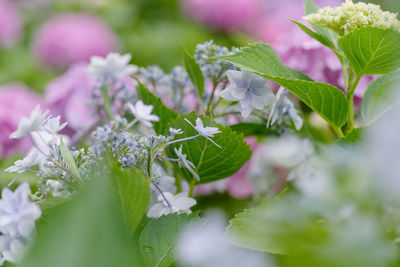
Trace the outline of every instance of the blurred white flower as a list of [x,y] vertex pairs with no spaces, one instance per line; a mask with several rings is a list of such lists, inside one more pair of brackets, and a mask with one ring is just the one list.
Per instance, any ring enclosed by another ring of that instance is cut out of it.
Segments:
[[174,213],[191,213],[190,208],[196,204],[196,200],[193,199],[187,196],[187,193],[185,192],[180,193],[175,196],[169,192],[162,192],[164,193],[159,195],[158,200],[161,203],[157,203],[150,208],[147,214],[148,217],[157,218],[163,215]]
[[50,180],[52,179],[48,180],[47,180],[45,185],[46,187],[46,191],[50,193],[52,196],[57,197],[65,197],[71,195],[71,194],[67,189],[65,185],[56,180]]
[[174,148],[174,150],[179,160],[180,161],[178,163],[181,168],[182,166],[188,169],[190,173],[194,176],[197,181],[201,180],[200,179],[199,175],[193,170],[196,168],[194,164],[190,161],[186,159],[187,157],[187,155],[182,153],[182,145],[180,145],[179,149]]
[[246,118],[250,115],[254,107],[255,108],[261,110],[267,105],[271,104],[274,100],[274,96],[272,92],[266,85],[266,80],[258,75],[245,71],[228,70],[227,75],[230,85],[220,93],[221,97],[229,101],[239,101],[242,116]]
[[23,241],[19,238],[8,235],[0,235],[0,265],[1,265],[6,261],[8,261],[14,263],[18,263],[25,251],[26,251],[26,247]]
[[110,53],[104,58],[97,56],[92,56],[88,70],[90,75],[98,78],[109,79],[115,79],[135,73],[138,71],[138,66],[130,65],[129,62],[132,59],[130,54],[121,55],[118,53]]
[[135,117],[140,122],[147,127],[152,127],[152,123],[150,122],[157,122],[159,121],[159,117],[157,115],[153,115],[152,113],[153,107],[152,105],[145,105],[141,100],[137,101],[135,105],[133,105],[130,103],[127,104],[127,106],[131,112]]
[[55,134],[57,133],[66,127],[68,123],[66,122],[60,125],[60,116],[57,117],[48,119],[44,125],[43,126],[43,130],[49,133],[50,134]]
[[267,124],[269,126],[275,123],[281,124],[285,115],[288,115],[289,117],[294,123],[296,130],[300,130],[303,124],[302,118],[298,114],[298,112],[291,101],[286,97],[287,91],[282,87],[280,87],[275,97],[275,99],[272,105],[270,113]]
[[193,125],[189,120],[185,118],[185,119],[198,133],[200,135],[204,137],[210,141],[218,147],[221,148],[220,146],[213,141],[210,137],[214,137],[214,134],[221,133],[221,131],[216,127],[204,127],[202,120],[199,118],[196,119],[196,126]]
[[35,203],[31,202],[30,198],[30,189],[28,183],[23,183],[13,192],[7,188],[2,189],[2,197],[0,200],[0,230],[3,234],[8,235],[14,237],[19,236],[24,237],[28,237],[34,228],[35,222],[41,215],[41,210]]
[[241,267],[245,266],[258,267],[266,267],[271,266],[262,254],[239,248],[230,245],[224,236],[226,225],[222,216],[217,216],[215,215],[204,222],[189,224],[181,234],[177,244],[177,251],[179,262],[186,266],[217,267]]
[[32,148],[24,159],[15,161],[13,166],[11,166],[4,171],[11,173],[13,172],[17,172],[19,174],[21,174],[28,170],[33,166],[37,164],[38,164],[38,158],[39,154],[38,150]]
[[35,109],[30,113],[30,117],[29,118],[23,117],[21,119],[18,126],[17,130],[12,133],[11,132],[10,138],[21,138],[29,134],[34,131],[38,130],[43,124],[47,119],[47,114],[48,116],[49,111],[47,111],[42,114],[41,110],[40,109],[40,105],[37,105]]
[[169,131],[171,134],[171,135],[175,136],[173,135],[178,135],[183,133],[182,129],[176,129],[171,127],[170,126]]

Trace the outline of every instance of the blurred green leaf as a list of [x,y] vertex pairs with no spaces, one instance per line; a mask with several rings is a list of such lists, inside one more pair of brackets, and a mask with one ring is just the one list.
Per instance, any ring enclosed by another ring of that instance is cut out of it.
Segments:
[[63,159],[71,173],[78,179],[81,180],[81,176],[80,174],[74,158],[71,152],[65,145],[61,137],[60,139],[60,147],[59,145],[61,155],[63,158]]
[[305,25],[301,23],[294,20],[290,20],[294,23],[305,33],[312,38],[316,40],[322,44],[323,45],[328,47],[332,49],[335,49],[335,45],[328,38],[321,34],[317,32],[315,32],[310,29]]
[[[178,148],[182,145],[182,152],[187,155],[187,159],[193,163],[196,167],[195,171],[200,177],[200,183],[206,183],[225,178],[237,172],[249,159],[252,153],[248,144],[243,139],[243,135],[232,131],[230,127],[218,124],[210,118],[192,112],[189,114],[184,114],[171,123],[170,126],[176,129],[183,129],[183,134],[175,136],[175,139],[180,139],[197,135],[199,133],[184,119],[188,119],[193,125],[196,125],[196,119],[199,118],[203,121],[204,127],[216,127],[222,132],[217,134],[212,138],[221,148],[218,147],[202,136],[194,139],[170,145],[167,150],[168,157],[177,158],[173,148]],[[182,170],[188,178],[193,176],[184,169]]]
[[150,199],[150,187],[148,182],[142,172],[134,168],[130,169],[122,169],[118,166],[115,166],[112,170],[110,175],[115,185],[117,191],[118,199],[120,200],[121,208],[124,217],[128,224],[131,234],[133,234],[136,229],[142,218],[146,213],[149,205]]
[[139,242],[140,250],[147,267],[166,267],[171,265],[176,260],[175,245],[182,230],[190,223],[200,220],[197,213],[188,214],[175,214],[165,215],[153,220],[144,228],[139,238]]
[[184,53],[184,57],[185,67],[191,80],[193,84],[196,88],[200,99],[203,97],[204,87],[205,84],[204,77],[199,65],[197,64],[195,60],[183,46]]
[[249,123],[243,122],[244,123],[233,124],[235,125],[230,125],[230,127],[234,132],[241,133],[246,137],[250,136],[259,135],[265,136],[266,135],[279,135],[279,129],[276,129],[272,126],[268,128],[267,129],[266,124],[253,123]]

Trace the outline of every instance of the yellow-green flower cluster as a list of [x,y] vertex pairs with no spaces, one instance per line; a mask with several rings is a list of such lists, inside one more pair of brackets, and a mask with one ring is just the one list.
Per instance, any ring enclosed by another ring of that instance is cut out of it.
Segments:
[[400,22],[397,18],[397,14],[388,12],[382,10],[379,5],[363,3],[363,2],[354,4],[353,2],[348,0],[340,6],[335,8],[327,7],[321,9],[316,13],[303,17],[311,24],[330,28],[340,35],[344,35],[354,30],[362,27],[371,26],[386,29],[391,28],[400,32]]

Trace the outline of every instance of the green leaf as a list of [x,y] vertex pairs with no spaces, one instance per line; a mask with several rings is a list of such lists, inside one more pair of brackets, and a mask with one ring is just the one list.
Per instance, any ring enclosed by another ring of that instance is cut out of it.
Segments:
[[176,259],[175,246],[180,233],[188,223],[198,221],[199,219],[197,213],[193,213],[189,215],[185,214],[176,214],[164,215],[157,219],[153,219],[143,230],[139,238],[139,242],[140,250],[147,267],[166,267],[171,265]]
[[71,152],[65,145],[61,137],[60,139],[60,143],[59,147],[61,155],[69,170],[77,179],[81,180],[81,176],[80,174],[74,158]]
[[265,136],[268,135],[279,135],[280,133],[279,129],[276,129],[272,128],[273,126],[269,128],[266,127],[266,124],[252,123],[248,123],[242,122],[244,123],[233,124],[235,125],[230,125],[230,127],[234,132],[241,133],[246,137],[250,136],[259,135]]
[[358,127],[360,128],[355,128],[350,131],[350,132],[346,134],[346,136],[338,140],[337,141],[336,143],[344,147],[346,147],[358,144],[364,141],[365,131],[366,133],[366,128],[362,127]]
[[395,72],[384,75],[370,83],[364,95],[361,107],[361,111],[364,118],[369,124],[373,122],[395,106],[400,92],[400,70]]
[[391,29],[383,29],[372,27],[366,27],[352,31],[338,40],[339,44],[352,66],[355,73],[359,78],[364,75],[385,74],[397,70],[400,66],[400,33]]
[[141,259],[139,252],[130,238],[125,228],[122,215],[115,204],[116,200],[112,188],[110,178],[102,175],[96,175],[91,180],[82,191],[78,193],[74,199],[68,203],[61,205],[50,217],[44,218],[45,223],[39,224],[37,230],[37,234],[32,248],[20,266],[25,267],[84,267],[93,266],[102,267],[117,266],[121,267],[136,266],[142,266]]
[[[222,132],[217,134],[211,139],[223,148],[221,149],[202,136],[194,139],[170,145],[167,151],[168,156],[172,158],[177,158],[173,148],[179,148],[182,143],[182,152],[187,155],[187,159],[193,163],[196,167],[195,171],[200,177],[200,183],[206,183],[225,178],[234,174],[248,161],[252,153],[248,144],[243,139],[243,135],[232,131],[230,127],[218,124],[213,120],[208,117],[199,116],[193,112],[189,114],[184,114],[175,121],[170,124],[171,128],[182,129],[184,133],[175,137],[175,139],[180,139],[197,135],[199,133],[183,119],[187,118],[194,126],[197,118],[201,118],[205,127],[216,127]],[[186,171],[186,169],[182,169],[188,178],[192,176]]]
[[118,166],[115,166],[111,172],[111,176],[113,180],[117,192],[121,207],[122,212],[130,230],[130,233],[133,234],[136,229],[142,218],[146,213],[149,205],[150,199],[150,187],[148,182],[142,172],[134,168],[130,169],[122,169]]
[[312,81],[305,75],[295,70],[289,68],[283,65],[270,46],[260,43],[258,43],[242,50],[233,55],[221,57],[220,58],[225,60],[242,69],[255,73],[279,84],[294,94],[302,101],[326,120],[334,127],[340,127],[345,124],[347,116],[347,101],[342,91],[331,85]]
[[159,97],[157,97],[148,89],[141,83],[138,81],[139,86],[137,87],[139,97],[143,102],[145,104],[149,105],[153,105],[153,113],[159,117],[159,122],[153,122],[153,128],[157,134],[165,134],[168,130],[168,123],[177,118],[179,114],[165,105]]
[[312,0],[306,0],[304,1],[305,15],[308,15],[313,14],[318,12],[319,8],[319,6],[315,4],[316,3]]
[[312,38],[318,41],[319,42],[323,45],[328,47],[332,49],[334,49],[336,48],[334,43],[332,43],[332,41],[323,35],[317,32],[315,32],[310,29],[305,25],[301,23],[294,20],[290,20],[293,22],[305,33]]
[[298,254],[308,252],[310,248],[317,246],[323,241],[324,235],[324,224],[320,224],[302,210],[297,207],[295,200],[288,200],[283,197],[286,197],[281,195],[265,202],[256,207],[237,214],[235,218],[231,220],[227,231],[227,235],[234,245],[241,247],[258,251],[279,254]]
[[204,86],[205,84],[204,77],[199,65],[198,65],[193,57],[189,53],[185,48],[183,48],[184,52],[184,59],[185,67],[191,80],[193,84],[196,88],[198,92],[199,98],[203,98]]

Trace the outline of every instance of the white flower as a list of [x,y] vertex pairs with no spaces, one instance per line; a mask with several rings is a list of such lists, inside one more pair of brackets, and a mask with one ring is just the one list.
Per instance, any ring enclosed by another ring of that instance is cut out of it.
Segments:
[[134,106],[130,103],[127,104],[127,106],[131,112],[135,117],[140,122],[147,127],[152,127],[152,125],[151,121],[157,122],[159,121],[159,117],[157,115],[153,115],[152,113],[153,107],[152,105],[146,105],[140,100],[139,99]]
[[179,213],[177,214],[186,213],[191,213],[190,208],[196,204],[196,200],[193,199],[187,196],[187,193],[185,192],[180,193],[175,196],[168,192],[163,192],[165,193],[159,195],[158,200],[160,202],[152,206],[149,210],[147,214],[148,217],[157,218],[163,215],[174,213]]
[[31,202],[29,198],[30,192],[29,183],[23,183],[13,192],[7,188],[2,189],[2,197],[0,200],[0,230],[3,234],[12,236],[13,237],[20,236],[24,237],[28,237],[34,228],[35,222],[41,215],[41,210],[35,203]]
[[32,148],[24,159],[15,161],[13,166],[11,166],[4,171],[11,173],[13,172],[17,172],[19,174],[21,174],[28,170],[33,166],[37,164],[38,164],[38,158],[39,154],[38,150]]
[[204,127],[202,120],[199,118],[196,119],[196,126],[193,125],[189,120],[185,118],[185,119],[198,133],[200,135],[204,137],[210,141],[218,147],[221,148],[220,146],[213,141],[210,137],[214,137],[214,134],[221,133],[221,131],[216,127]]
[[251,73],[247,71],[242,71],[228,70],[227,74],[230,84],[225,90],[221,91],[220,96],[225,99],[229,101],[239,101],[242,116],[246,118],[250,115],[254,107],[255,108],[261,110],[267,105],[272,104],[274,97],[272,92],[266,85],[266,80],[259,76]]
[[269,126],[275,123],[281,124],[284,116],[286,114],[291,118],[294,123],[296,130],[300,130],[303,124],[303,122],[302,118],[298,115],[298,111],[295,108],[292,102],[286,97],[287,92],[282,86],[278,91],[275,97],[274,103],[272,105],[270,113],[268,120],[267,126]]
[[60,125],[60,116],[57,117],[48,119],[44,125],[43,126],[43,130],[51,134],[55,134],[65,128],[68,123],[66,122]]
[[174,150],[179,159],[179,166],[182,167],[182,166],[186,167],[189,171],[195,178],[198,182],[200,180],[199,175],[193,170],[196,168],[194,164],[190,161],[186,159],[187,155],[182,153],[182,145],[180,145],[179,149],[174,148]]
[[18,263],[22,256],[26,250],[26,247],[23,241],[19,238],[7,235],[0,235],[0,265],[1,265],[6,261],[8,261],[14,263]]
[[104,58],[97,56],[92,56],[90,64],[88,68],[89,74],[95,77],[106,79],[115,79],[124,76],[130,75],[134,73],[138,70],[137,66],[132,65],[128,64],[131,59],[131,54],[120,55],[119,53],[110,53]]
[[21,138],[27,135],[33,131],[35,131],[39,129],[47,119],[48,111],[42,114],[40,109],[40,105],[37,105],[36,107],[31,113],[29,118],[23,117],[21,119],[18,126],[18,129],[12,133],[11,132],[10,138]]
[[45,186],[46,186],[46,190],[50,193],[55,197],[65,197],[70,195],[70,192],[67,191],[66,186],[65,186],[61,183],[59,181],[53,180],[47,180]]
[[171,135],[175,136],[173,135],[178,135],[183,133],[182,129],[177,129],[170,127],[169,130],[171,134]]

